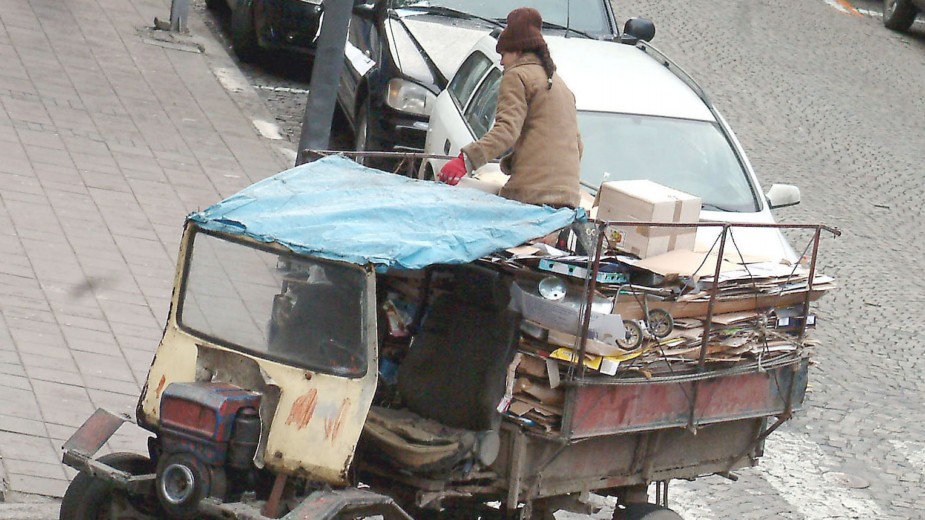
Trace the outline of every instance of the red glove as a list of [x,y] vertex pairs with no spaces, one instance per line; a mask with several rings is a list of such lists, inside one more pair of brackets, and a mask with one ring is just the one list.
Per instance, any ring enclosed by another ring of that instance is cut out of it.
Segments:
[[459,156],[447,162],[441,169],[438,177],[440,181],[453,186],[457,185],[459,181],[467,172],[463,152],[460,152]]

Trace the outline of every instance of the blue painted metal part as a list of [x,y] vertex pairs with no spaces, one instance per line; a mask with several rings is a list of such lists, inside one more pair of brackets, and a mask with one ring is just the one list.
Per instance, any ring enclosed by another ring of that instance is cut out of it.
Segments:
[[223,465],[235,417],[242,408],[259,408],[261,395],[226,383],[195,382],[193,383],[172,383],[164,390],[161,400],[161,412],[160,437],[166,451],[190,451],[209,465]]

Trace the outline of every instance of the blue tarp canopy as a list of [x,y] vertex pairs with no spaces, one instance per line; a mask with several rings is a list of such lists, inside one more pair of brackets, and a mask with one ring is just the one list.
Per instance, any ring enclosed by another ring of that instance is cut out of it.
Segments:
[[378,269],[394,267],[416,269],[439,263],[468,263],[492,252],[515,246],[565,227],[575,220],[577,211],[524,204],[479,191],[412,179],[363,167],[341,156],[331,156],[318,161],[293,168],[253,184],[234,195],[202,211],[193,213],[188,217],[204,229],[245,236],[264,242],[276,242],[298,253],[362,265],[375,264]]

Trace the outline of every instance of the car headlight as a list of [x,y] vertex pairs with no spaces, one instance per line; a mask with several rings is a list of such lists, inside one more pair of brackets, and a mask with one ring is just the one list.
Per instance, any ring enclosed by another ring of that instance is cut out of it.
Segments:
[[387,105],[396,110],[421,115],[429,116],[431,112],[436,99],[436,96],[426,88],[416,83],[406,80],[398,78],[394,78],[388,84],[388,92],[385,100]]

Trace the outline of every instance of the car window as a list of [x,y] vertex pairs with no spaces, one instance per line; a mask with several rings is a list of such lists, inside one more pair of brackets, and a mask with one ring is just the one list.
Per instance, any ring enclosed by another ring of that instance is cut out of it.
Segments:
[[502,74],[498,69],[492,69],[478,88],[469,105],[466,109],[465,116],[467,122],[474,135],[475,139],[481,138],[492,126],[495,116],[497,104],[498,91]]
[[581,165],[582,183],[595,190],[602,182],[616,180],[647,179],[700,197],[706,209],[740,212],[754,212],[760,209],[755,190],[746,172],[721,128],[716,123],[660,117],[581,111],[577,115],[584,148]]
[[416,8],[443,7],[475,15],[483,18],[494,19],[504,22],[508,13],[514,9],[521,7],[531,7],[540,11],[543,20],[552,24],[569,27],[579,31],[595,34],[608,35],[614,33],[603,0],[571,0],[567,1],[557,0],[392,0],[392,8],[412,7]]
[[448,89],[452,98],[461,111],[465,108],[470,96],[488,68],[491,66],[491,60],[481,52],[476,51],[465,60],[456,73],[449,85]]

